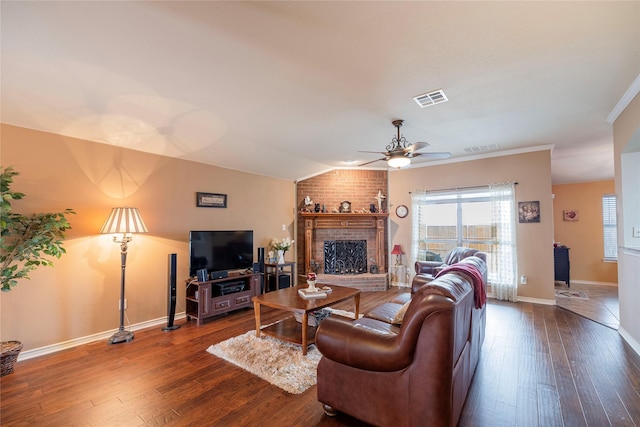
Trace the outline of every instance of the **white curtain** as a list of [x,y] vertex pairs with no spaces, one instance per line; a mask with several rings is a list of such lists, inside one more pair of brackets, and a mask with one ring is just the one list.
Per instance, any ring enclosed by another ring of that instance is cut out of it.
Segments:
[[489,262],[488,280],[498,300],[516,301],[517,295],[517,276],[516,215],[515,188],[514,183],[497,183],[489,185],[491,202],[491,219],[495,242]]
[[[412,206],[412,210],[411,210],[413,218],[412,225],[411,252],[409,258],[409,271],[413,274],[415,273],[414,268],[416,260],[421,259],[419,255],[419,246],[420,239],[427,236],[421,236],[420,230],[421,224],[420,219],[423,217],[422,210],[424,208],[427,197],[427,190],[413,190],[411,193]],[[422,227],[426,230],[426,224]]]

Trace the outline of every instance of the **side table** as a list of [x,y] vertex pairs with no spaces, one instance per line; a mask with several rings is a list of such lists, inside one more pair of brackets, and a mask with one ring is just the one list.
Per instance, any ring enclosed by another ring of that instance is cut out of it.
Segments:
[[400,264],[392,265],[390,267],[391,280],[390,281],[392,286],[405,287],[409,287],[409,280],[407,266]]
[[265,292],[273,290],[278,290],[282,288],[291,287],[295,286],[295,268],[296,262],[286,262],[281,264],[275,263],[265,263]]

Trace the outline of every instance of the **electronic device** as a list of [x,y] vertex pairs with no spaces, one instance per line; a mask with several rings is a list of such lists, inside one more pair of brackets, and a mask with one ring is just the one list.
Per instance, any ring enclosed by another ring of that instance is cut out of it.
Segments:
[[205,268],[197,270],[197,278],[199,282],[204,282],[208,280],[208,270]]
[[212,280],[227,277],[227,271],[252,269],[253,263],[253,230],[209,230],[197,231],[190,231],[190,266],[189,275],[194,277],[199,269],[206,269]]
[[228,277],[228,272],[225,270],[221,270],[223,271],[212,271],[210,274],[211,281],[212,280],[220,279]]
[[267,280],[267,287],[268,291],[272,291],[278,289],[282,289],[290,287],[292,282],[290,274],[278,274],[278,285],[276,288],[276,276],[273,274],[269,274]]
[[211,288],[212,297],[222,296],[238,292],[245,290],[245,283],[241,281],[233,281],[235,282],[217,283],[212,284],[212,290]]
[[[257,248],[258,260],[258,271],[253,271],[256,273],[264,273],[265,271],[265,248],[263,247],[259,247]],[[265,280],[264,275],[260,275],[260,292],[263,293],[265,292]]]
[[168,286],[168,321],[167,326],[162,328],[163,331],[169,331],[174,330],[181,327],[178,325],[174,325],[176,306],[177,284],[176,270],[177,264],[177,254],[174,253],[169,255],[169,263]]

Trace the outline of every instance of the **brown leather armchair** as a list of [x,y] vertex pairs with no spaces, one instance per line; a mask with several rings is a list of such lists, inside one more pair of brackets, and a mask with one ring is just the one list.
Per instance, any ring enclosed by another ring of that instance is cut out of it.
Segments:
[[476,256],[482,259],[486,264],[486,253],[475,249],[463,247],[454,247],[442,262],[436,261],[416,261],[414,266],[416,274],[423,274],[428,276],[433,279],[439,271],[445,267],[445,266],[454,264],[470,256]]
[[[400,427],[413,426],[454,427],[458,421],[477,364],[484,335],[486,306],[475,308],[473,279],[467,274],[460,272],[447,272],[429,282],[425,276],[415,276],[415,291],[404,305],[405,298],[385,303],[367,313],[362,319],[351,321],[331,317],[323,320],[316,333],[316,344],[323,356],[317,368],[317,385],[318,400],[324,404],[326,414],[340,411],[373,425]],[[483,278],[486,274],[486,264],[480,258],[471,257],[462,262],[474,264]],[[396,313],[404,307],[406,311],[403,318],[398,321]]]

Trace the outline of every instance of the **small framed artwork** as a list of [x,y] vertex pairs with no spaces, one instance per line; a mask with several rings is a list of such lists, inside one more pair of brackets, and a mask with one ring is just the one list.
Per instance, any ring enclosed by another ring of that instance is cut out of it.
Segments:
[[579,219],[578,211],[576,210],[563,210],[563,220],[566,221],[578,221]]
[[519,202],[518,207],[519,223],[540,223],[540,206],[539,201],[527,201],[525,202]]
[[198,192],[196,193],[197,203],[197,207],[223,208],[227,208],[227,194],[210,193]]

